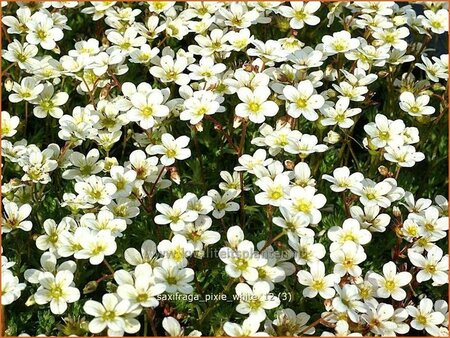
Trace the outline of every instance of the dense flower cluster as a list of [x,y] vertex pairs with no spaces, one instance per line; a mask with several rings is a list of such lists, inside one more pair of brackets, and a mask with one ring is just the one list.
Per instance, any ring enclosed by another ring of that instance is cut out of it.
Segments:
[[445,250],[448,226],[445,162],[447,158],[448,62],[447,46],[448,11],[446,2],[414,4],[387,2],[187,2],[51,1],[45,2],[2,2],[3,12],[3,109],[1,113],[2,185],[2,265],[1,298],[7,335],[157,335],[302,336],[423,335],[448,336],[448,255]]

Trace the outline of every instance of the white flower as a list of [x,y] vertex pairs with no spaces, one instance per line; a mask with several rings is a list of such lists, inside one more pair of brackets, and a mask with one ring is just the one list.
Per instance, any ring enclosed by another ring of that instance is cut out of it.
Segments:
[[335,264],[333,272],[340,277],[343,277],[347,273],[351,276],[355,277],[359,277],[362,273],[362,269],[358,265],[366,260],[367,256],[364,251],[363,247],[350,241],[346,241],[342,246],[330,252],[330,258]]
[[212,223],[212,218],[205,216],[200,216],[195,222],[186,224],[185,228],[177,233],[180,234],[187,238],[194,246],[194,250],[199,251],[203,250],[203,244],[206,246],[216,243],[220,240],[220,236],[219,232],[207,230],[211,227]]
[[85,155],[79,152],[74,152],[69,155],[69,160],[73,165],[77,167],[76,169],[69,169],[63,172],[62,177],[65,179],[76,179],[77,181],[81,181],[87,178],[92,175],[98,174],[103,170],[104,166],[104,161],[98,161],[100,157],[100,153],[96,148],[92,149]]
[[185,227],[186,223],[193,222],[198,218],[198,213],[191,210],[187,210],[188,202],[184,199],[179,199],[174,202],[173,208],[163,203],[156,203],[156,209],[163,215],[157,215],[154,220],[156,224],[169,224],[172,231],[182,231]]
[[276,176],[273,180],[269,177],[262,177],[258,179],[255,183],[263,192],[259,193],[255,196],[255,200],[257,204],[264,205],[269,204],[275,206],[279,206],[285,202],[289,194],[289,177],[282,173]]
[[21,291],[26,288],[26,283],[19,283],[19,278],[13,274],[10,270],[2,270],[1,293],[1,305],[8,305],[12,303],[16,300],[21,296]]
[[193,96],[184,101],[184,105],[185,109],[180,114],[180,120],[189,120],[191,124],[195,125],[201,121],[205,115],[212,115],[217,112],[225,109],[219,105],[221,104],[218,102],[223,100],[211,91],[205,90],[201,90],[193,93]]
[[425,17],[419,16],[422,20],[422,25],[423,23],[424,28],[431,29],[432,32],[436,34],[442,34],[448,30],[448,10],[444,9],[440,9],[435,12],[431,10],[424,10]]
[[269,334],[264,332],[258,332],[261,323],[252,319],[247,318],[243,321],[242,325],[230,322],[224,322],[223,329],[228,336],[235,337],[246,337],[265,336],[269,336]]
[[302,214],[298,213],[292,214],[285,206],[280,206],[279,209],[283,217],[273,217],[273,223],[278,226],[284,229],[287,233],[289,239],[294,241],[297,240],[297,237],[304,238],[310,237],[314,237],[314,230],[307,228],[309,224],[309,218]]
[[377,205],[383,208],[387,208],[391,205],[391,201],[387,196],[391,191],[393,187],[389,183],[385,181],[377,183],[369,179],[365,179],[361,181],[361,185],[355,187],[351,187],[350,190],[356,195],[360,196],[360,200],[363,205],[369,207]]
[[340,278],[334,274],[325,275],[325,266],[321,261],[317,261],[310,265],[310,272],[304,270],[300,270],[297,274],[298,280],[300,284],[307,286],[303,291],[303,296],[310,298],[314,298],[319,294],[322,298],[327,299],[331,299],[335,295],[335,291],[333,288],[334,284],[339,282]]
[[80,291],[74,286],[73,279],[74,277],[71,271],[64,270],[57,272],[56,276],[49,272],[43,272],[39,277],[39,282],[41,285],[35,293],[34,298],[37,304],[46,304],[50,302],[50,309],[53,314],[63,314],[67,309],[67,303],[73,303],[80,299]]
[[363,319],[370,327],[370,331],[376,335],[391,335],[391,333],[395,332],[397,328],[397,324],[393,320],[394,313],[394,309],[392,305],[383,303],[379,304],[377,302],[373,302],[368,304],[367,310],[367,314],[361,314]]
[[129,248],[125,250],[124,255],[125,260],[131,265],[136,266],[142,264],[148,264],[153,268],[157,265],[155,255],[157,252],[157,248],[155,243],[151,240],[145,240],[142,244],[140,252],[134,248]]
[[348,97],[341,97],[336,103],[334,108],[330,107],[324,108],[323,111],[325,118],[321,120],[322,125],[327,126],[332,125],[332,126],[337,124],[340,128],[347,129],[354,125],[354,121],[350,117],[360,114],[362,110],[359,108],[348,109],[350,101]]
[[153,76],[161,81],[161,82],[166,83],[174,82],[179,85],[187,85],[190,81],[189,75],[182,73],[186,68],[188,64],[188,60],[184,57],[177,57],[175,61],[171,55],[166,55],[160,58],[159,66],[154,66],[150,68],[150,72]]
[[45,85],[42,91],[37,98],[30,102],[37,105],[33,110],[34,115],[39,118],[44,118],[48,115],[58,119],[63,116],[63,110],[59,107],[65,104],[68,100],[69,96],[67,93],[63,92],[54,93],[54,87],[51,85]]
[[5,59],[11,62],[17,62],[20,68],[25,70],[30,69],[38,68],[39,64],[37,60],[33,58],[38,54],[38,48],[34,45],[26,43],[22,44],[17,40],[12,41],[14,42],[9,43],[7,47],[7,51],[4,50],[2,56]]
[[417,67],[425,71],[428,79],[429,79],[434,82],[439,82],[440,77],[444,79],[448,78],[448,74],[447,67],[448,69],[448,64],[447,62],[447,66],[443,65],[443,64],[440,59],[434,58],[432,59],[436,62],[433,63],[429,58],[424,55],[421,55],[421,57],[423,64],[418,62]]
[[331,176],[326,174],[322,175],[322,178],[332,183],[331,187],[330,187],[332,191],[337,192],[342,192],[348,189],[353,188],[360,186],[360,182],[364,179],[364,175],[358,172],[351,174],[349,168],[344,166],[345,167],[336,168],[333,172],[333,176]]
[[291,200],[287,204],[291,212],[295,214],[299,213],[309,218],[309,222],[312,224],[318,224],[322,217],[320,212],[318,209],[322,208],[326,202],[326,197],[322,194],[316,194],[317,190],[313,187],[309,186],[304,187],[296,186],[290,189],[290,196]]
[[330,251],[334,251],[342,246],[347,242],[352,242],[356,244],[364,245],[370,242],[372,237],[371,233],[367,230],[363,229],[360,229],[360,224],[356,219],[349,218],[344,221],[342,227],[336,226],[331,227],[327,232],[329,239],[333,242],[330,247]]
[[389,146],[385,147],[384,158],[389,161],[395,163],[401,167],[410,167],[414,166],[416,162],[419,162],[425,159],[425,155],[421,152],[417,152],[414,146],[408,145],[404,145],[402,146]]
[[36,244],[37,248],[43,251],[49,250],[50,252],[54,252],[58,249],[61,244],[61,236],[68,228],[68,223],[60,222],[57,226],[53,219],[46,219],[43,225],[45,234],[40,236],[36,239]]
[[328,337],[330,336],[335,337],[348,337],[346,336],[362,337],[362,334],[357,332],[353,333],[349,330],[349,325],[346,319],[340,319],[342,320],[338,320],[335,326],[335,334],[332,333],[327,331],[324,331],[321,336]]
[[12,89],[15,93],[9,95],[9,101],[13,103],[17,103],[23,100],[30,102],[36,99],[43,90],[44,89],[44,85],[40,83],[35,78],[31,77],[26,77],[21,80],[20,84],[15,82],[13,85]]
[[435,108],[431,106],[427,106],[431,98],[427,95],[422,95],[415,97],[413,93],[408,91],[405,91],[399,96],[400,102],[399,104],[401,109],[407,113],[412,116],[417,116],[430,115],[435,112]]
[[147,153],[151,155],[159,154],[163,155],[160,160],[163,165],[169,166],[175,163],[175,160],[184,160],[190,157],[191,153],[190,149],[185,148],[188,144],[190,140],[188,136],[181,136],[176,139],[170,134],[164,133],[161,137],[161,145],[149,145],[146,149]]
[[[179,322],[173,317],[165,317],[162,322],[162,325],[164,329],[170,336],[175,337],[185,337],[186,335],[184,332],[184,328],[182,328]],[[201,336],[201,332],[197,330],[194,330],[187,335],[188,336],[198,337]]]
[[442,285],[448,283],[448,255],[443,256],[443,250],[437,246],[434,246],[428,251],[426,259],[422,254],[418,253],[411,249],[408,250],[408,257],[413,265],[422,269],[417,274],[416,278],[417,282],[421,283],[430,279],[434,280],[433,281],[433,286]]
[[246,239],[237,244],[236,250],[234,250],[228,247],[221,248],[219,252],[219,257],[226,265],[225,270],[228,275],[233,278],[242,277],[251,282],[258,280],[258,273],[257,268],[264,266],[267,262],[267,260],[259,255],[254,249],[254,244]]
[[240,207],[238,203],[231,201],[238,196],[239,192],[236,190],[229,190],[225,191],[223,195],[213,189],[208,191],[208,196],[212,197],[212,201],[214,209],[212,215],[217,219],[223,218],[226,212],[233,212],[239,210]]
[[377,296],[383,298],[387,298],[391,297],[395,300],[400,301],[406,297],[406,293],[401,287],[405,286],[410,283],[412,277],[409,272],[401,272],[397,273],[397,268],[395,263],[391,261],[383,265],[383,277],[377,273],[373,272],[369,275],[369,279],[372,279],[378,286],[377,292]]
[[132,304],[137,304],[143,307],[156,307],[160,302],[154,297],[164,292],[166,288],[164,284],[155,284],[153,278],[153,271],[149,264],[141,264],[135,267],[134,277],[128,272],[124,270],[119,270],[114,273],[114,279],[118,284],[117,293],[121,298],[126,299]]
[[51,17],[48,16],[42,12],[36,12],[31,16],[30,20],[25,23],[28,29],[26,37],[27,42],[34,45],[41,45],[42,48],[46,50],[53,50],[56,46],[56,42],[62,39],[64,35],[61,29],[57,27]]
[[122,34],[116,31],[110,31],[106,36],[108,40],[112,42],[115,46],[110,47],[110,52],[118,50],[123,53],[130,53],[138,47],[142,46],[146,41],[145,37],[141,36],[138,36],[138,31],[133,27],[128,27]]
[[83,227],[89,228],[96,231],[107,230],[111,231],[112,236],[117,237],[121,237],[123,232],[127,226],[125,220],[121,219],[116,219],[113,214],[113,213],[108,210],[100,210],[97,215],[90,213],[85,214],[81,217],[80,221],[80,225]]
[[12,116],[6,111],[2,111],[1,114],[1,133],[2,137],[10,137],[14,136],[17,132],[16,128],[17,128],[20,122],[20,120],[18,116]]
[[296,137],[288,138],[288,144],[284,148],[285,151],[292,154],[299,154],[299,157],[303,159],[307,157],[311,154],[318,152],[325,152],[329,147],[323,144],[318,144],[318,140],[316,136],[307,134],[303,134],[299,137],[295,136]]
[[314,233],[311,235],[313,236],[301,237],[293,239],[289,238],[289,246],[294,249],[295,253],[294,257],[295,261],[298,265],[303,265],[307,264],[310,266],[312,265],[324,257],[326,253],[325,247],[320,243],[314,243]]
[[188,242],[186,238],[183,235],[175,234],[171,240],[164,240],[159,243],[157,247],[159,253],[163,255],[165,259],[173,263],[182,267],[187,266],[187,257],[191,256],[194,252],[194,247],[192,243]]
[[74,188],[77,193],[89,203],[98,203],[103,205],[107,205],[111,202],[112,196],[117,190],[116,186],[107,179],[92,175],[88,177],[85,181],[76,183]]
[[217,80],[216,75],[221,73],[226,70],[226,66],[221,63],[216,63],[212,57],[207,56],[201,58],[198,65],[192,64],[187,67],[190,72],[191,72],[189,76],[193,80],[198,80],[213,81]]
[[24,204],[19,206],[14,202],[7,202],[4,199],[3,206],[4,214],[2,217],[2,233],[8,233],[16,229],[20,229],[24,231],[30,231],[32,227],[32,222],[26,220],[29,216],[32,210],[31,206],[28,204]]
[[264,281],[259,281],[254,284],[252,288],[246,283],[239,283],[236,287],[236,294],[241,303],[237,305],[236,310],[239,313],[249,315],[249,319],[261,322],[266,318],[265,310],[276,308],[280,303],[280,299],[272,294],[269,294],[270,290],[270,284]]
[[174,264],[168,260],[163,260],[160,267],[157,267],[153,270],[154,274],[155,282],[164,284],[166,288],[166,292],[173,293],[180,292],[184,294],[189,294],[193,292],[193,287],[189,283],[193,281],[194,277],[194,271],[189,268],[183,268],[178,265]]
[[420,235],[422,236],[426,235],[435,237],[437,239],[444,238],[446,235],[445,231],[448,231],[448,217],[440,217],[439,212],[437,208],[432,206],[425,210],[424,215],[416,215],[412,214],[410,217],[420,226]]
[[160,90],[153,90],[148,93],[142,93],[138,92],[134,94],[130,97],[131,103],[134,107],[127,112],[127,118],[131,121],[138,122],[139,126],[146,130],[152,128],[155,123],[155,117],[161,118],[166,117],[169,113],[169,108],[161,103],[164,103],[164,98]]
[[351,38],[351,34],[348,32],[343,30],[343,31],[333,33],[332,37],[331,35],[326,35],[322,37],[323,46],[323,50],[331,55],[338,53],[344,53],[354,49],[358,48],[360,44],[360,40],[356,38]]
[[283,94],[286,99],[290,102],[287,109],[287,113],[292,117],[297,118],[303,115],[306,119],[310,121],[314,121],[318,119],[318,115],[315,110],[319,109],[325,104],[325,99],[320,95],[314,93],[314,88],[312,82],[308,80],[300,81],[296,89],[294,86],[288,85],[283,89]]
[[350,320],[354,322],[359,322],[359,317],[358,312],[366,312],[366,308],[365,304],[361,302],[359,294],[358,289],[355,285],[345,284],[342,288],[337,285],[336,284],[335,288],[338,294],[333,300],[332,304],[335,310],[339,312],[346,312]]
[[40,263],[42,268],[40,270],[34,269],[29,269],[25,270],[24,275],[25,280],[30,283],[34,284],[38,284],[40,276],[45,272],[48,272],[54,275],[60,271],[68,271],[74,274],[77,266],[75,262],[70,260],[64,262],[57,266],[57,259],[55,255],[47,251],[43,253],[40,259]]
[[236,106],[235,111],[237,116],[245,118],[249,118],[251,122],[258,123],[264,123],[266,116],[271,117],[276,115],[278,111],[278,106],[272,101],[266,101],[270,95],[270,88],[263,86],[259,86],[252,91],[248,88],[244,87],[239,89],[237,93],[239,98],[243,103],[240,103]]
[[424,330],[428,333],[433,336],[441,336],[440,332],[437,326],[445,320],[445,316],[441,312],[433,311],[433,304],[432,300],[428,298],[425,298],[420,301],[419,307],[411,306],[411,305],[406,307],[407,312],[413,319],[410,324],[414,329],[419,330]]
[[287,6],[280,6],[279,11],[283,16],[283,17],[290,18],[290,24],[291,28],[295,29],[299,29],[303,28],[305,24],[312,26],[319,24],[320,20],[317,16],[313,15],[320,7],[320,2],[316,1],[311,1],[306,3],[300,2],[291,1],[290,3],[291,7]]
[[382,148],[388,145],[392,146],[399,145],[403,144],[401,134],[405,128],[405,125],[403,121],[399,119],[394,121],[389,120],[386,116],[379,114],[375,115],[375,123],[372,122],[364,126],[364,129],[370,137],[370,142],[377,148]]
[[117,189],[113,196],[114,198],[127,197],[131,194],[133,186],[138,183],[136,181],[137,173],[133,170],[128,169],[121,166],[113,166],[110,170],[111,182],[115,185]]
[[259,13],[255,10],[248,10],[247,5],[242,3],[235,2],[230,4],[228,8],[221,7],[219,10],[220,14],[225,18],[225,25],[233,27],[240,29],[249,27],[259,16]]
[[96,317],[89,322],[89,331],[94,334],[102,332],[106,327],[108,330],[108,336],[123,336],[124,332],[130,333],[135,333],[139,331],[140,327],[139,321],[135,319],[141,312],[141,308],[136,305],[132,306],[128,300],[123,300],[116,294],[107,293],[102,296],[102,303],[93,300],[89,300],[84,304],[83,309],[86,313],[94,317]]
[[408,27],[401,27],[399,28],[383,29],[374,31],[372,35],[376,40],[372,43],[376,46],[387,46],[392,47],[398,50],[406,50],[409,44],[403,39],[410,35]]
[[91,232],[91,234],[81,242],[82,249],[74,254],[74,257],[78,259],[89,259],[89,262],[93,265],[100,265],[106,256],[110,256],[116,252],[117,246],[115,239],[111,234],[111,230],[102,230],[98,232]]
[[266,150],[262,149],[257,149],[253,155],[244,154],[238,159],[240,166],[235,167],[234,170],[237,171],[247,171],[250,173],[254,173],[254,168],[261,165],[266,166],[273,162],[273,159],[269,158],[266,158],[267,154]]

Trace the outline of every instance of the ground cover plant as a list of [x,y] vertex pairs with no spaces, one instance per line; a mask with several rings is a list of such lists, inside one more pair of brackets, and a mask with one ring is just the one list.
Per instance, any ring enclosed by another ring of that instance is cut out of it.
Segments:
[[3,335],[212,336],[335,336],[448,336],[448,201],[448,84],[448,2],[164,2],[2,2],[2,100],[1,123],[2,181],[2,253],[1,294]]

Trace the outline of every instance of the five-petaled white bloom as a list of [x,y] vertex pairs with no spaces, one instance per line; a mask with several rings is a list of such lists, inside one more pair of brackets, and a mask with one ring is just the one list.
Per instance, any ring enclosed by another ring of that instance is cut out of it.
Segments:
[[163,155],[160,159],[161,163],[166,166],[169,166],[175,163],[175,160],[184,160],[190,157],[191,153],[190,149],[186,148],[190,141],[189,137],[185,136],[181,136],[176,139],[170,134],[166,133],[161,136],[161,144],[147,146],[146,151],[151,155],[159,154]]
[[377,273],[373,272],[368,277],[374,280],[378,287],[377,292],[377,296],[382,298],[386,298],[391,297],[395,300],[399,301],[403,300],[406,296],[406,292],[401,287],[405,286],[411,282],[412,276],[410,273],[405,271],[397,273],[397,267],[395,263],[391,261],[383,265],[383,276]]
[[289,104],[287,109],[287,113],[292,117],[297,118],[302,115],[309,121],[314,121],[318,119],[318,115],[316,111],[315,111],[323,106],[326,100],[320,95],[315,93],[313,85],[309,80],[299,82],[297,88],[290,85],[286,86],[283,90],[284,97],[288,100]]
[[272,101],[266,101],[270,95],[270,88],[263,86],[259,86],[252,91],[248,88],[244,87],[239,89],[237,94],[238,94],[239,99],[244,103],[240,103],[236,106],[235,111],[237,116],[245,118],[249,118],[251,122],[258,123],[263,123],[267,117],[271,117],[276,115],[279,109],[277,105]]
[[74,277],[71,271],[65,270],[57,272],[55,276],[49,272],[43,272],[39,277],[40,286],[36,292],[34,298],[37,304],[45,304],[50,302],[50,309],[53,314],[63,314],[67,309],[67,303],[72,303],[77,301],[80,297],[80,291],[74,286],[73,279]]
[[417,116],[430,115],[435,112],[435,108],[431,106],[427,106],[431,98],[427,95],[422,95],[415,97],[413,93],[408,91],[405,91],[399,96],[400,102],[399,104],[401,109],[407,113],[412,116]]
[[252,288],[247,283],[239,283],[236,287],[236,294],[241,303],[236,306],[236,311],[242,314],[248,314],[250,319],[260,322],[266,318],[265,310],[273,309],[279,305],[280,301],[277,296],[269,294],[270,290],[270,287],[268,283],[264,281],[259,281],[254,284]]

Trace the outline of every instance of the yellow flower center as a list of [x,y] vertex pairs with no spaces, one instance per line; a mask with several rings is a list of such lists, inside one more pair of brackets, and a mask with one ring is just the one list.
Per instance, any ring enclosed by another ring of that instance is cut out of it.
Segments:
[[385,283],[385,287],[388,291],[392,291],[396,289],[396,283],[392,280],[387,280]]
[[177,151],[174,149],[168,149],[166,153],[166,156],[170,158],[175,157],[177,155]]
[[148,117],[152,116],[154,112],[153,113],[153,108],[148,106],[143,109],[142,109],[141,113],[144,117]]
[[307,102],[308,100],[304,98],[299,98],[296,100],[296,104],[298,108],[303,108],[307,107]]
[[102,316],[102,319],[105,321],[109,321],[115,319],[116,315],[115,311],[105,311]]
[[238,270],[243,271],[247,269],[248,265],[248,261],[245,259],[241,258],[237,258],[234,262]]
[[295,209],[300,212],[307,213],[312,209],[312,204],[310,201],[303,199],[297,200],[294,204]]
[[260,109],[260,104],[256,102],[250,102],[248,106],[250,111],[254,113],[258,112]]
[[324,289],[325,285],[324,281],[322,280],[314,280],[311,286],[313,288],[319,291],[323,289]]

